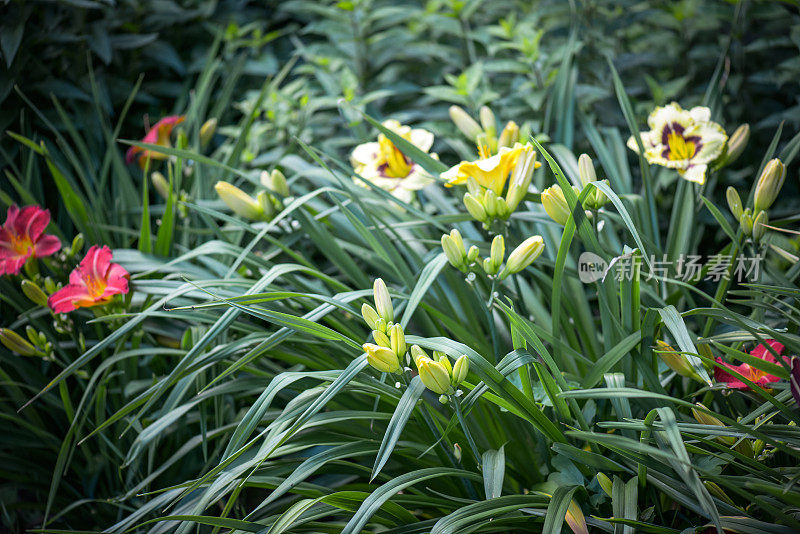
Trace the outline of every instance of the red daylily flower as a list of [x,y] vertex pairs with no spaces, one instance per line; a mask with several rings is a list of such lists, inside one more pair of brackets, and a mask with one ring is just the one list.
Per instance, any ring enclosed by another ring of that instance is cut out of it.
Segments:
[[[185,120],[185,116],[176,116],[165,116],[149,129],[141,142],[150,144],[154,144],[166,147],[171,147],[170,136],[174,127]],[[138,163],[143,169],[148,159],[159,160],[167,159],[168,155],[136,146],[129,148],[126,154],[126,162],[130,164],[138,157]]]
[[8,208],[6,221],[0,229],[0,275],[7,274],[19,274],[22,267],[29,258],[42,257],[54,254],[62,247],[58,238],[52,235],[42,234],[50,221],[50,212],[35,205],[26,206],[21,209],[13,205]]
[[[717,363],[740,374],[752,382],[760,386],[764,386],[773,382],[780,381],[779,377],[760,370],[745,363],[738,366],[733,365],[726,362],[720,358],[716,358]],[[747,389],[749,386],[736,377],[719,367],[715,367],[714,374],[715,381],[724,383],[728,388],[737,389]],[[764,344],[759,344],[754,350],[750,352],[751,355],[770,363],[777,363],[776,359]],[[765,340],[780,356],[784,348],[783,344],[771,339]],[[784,361],[788,362],[788,358],[783,356]]]
[[121,265],[111,263],[112,253],[107,245],[101,248],[95,245],[91,247],[77,268],[73,270],[70,276],[68,285],[52,294],[48,300],[49,307],[56,313],[67,313],[82,307],[89,307],[104,304],[110,301],[114,295],[128,293],[129,274]]

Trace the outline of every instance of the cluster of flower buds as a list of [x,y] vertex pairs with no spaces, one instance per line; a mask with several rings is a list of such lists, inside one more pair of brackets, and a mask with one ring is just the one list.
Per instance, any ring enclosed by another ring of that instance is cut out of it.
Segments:
[[377,278],[373,285],[374,307],[364,303],[361,309],[362,316],[367,325],[372,329],[372,337],[376,343],[366,343],[362,347],[366,354],[368,363],[377,370],[388,373],[397,373],[401,372],[407,353],[403,327],[398,323],[393,322],[394,314],[391,298],[385,284],[381,278]]
[[461,235],[458,230],[454,229],[450,233],[442,236],[441,241],[443,250],[450,264],[465,273],[474,270],[481,270],[490,277],[499,276],[501,280],[524,269],[540,256],[544,249],[544,243],[541,236],[532,236],[525,240],[512,251],[503,267],[503,262],[505,258],[505,243],[502,235],[495,236],[491,244],[489,255],[481,259],[479,248],[475,245],[470,246],[469,250],[466,249]]
[[498,138],[497,131],[497,122],[494,114],[488,106],[482,106],[479,111],[480,124],[473,119],[465,110],[458,106],[453,105],[449,109],[450,118],[459,130],[468,138],[480,147],[485,146],[490,153],[496,153],[499,148],[513,146],[520,138],[519,126],[513,121],[508,121]]
[[[591,187],[590,191],[583,203],[583,207],[588,210],[596,210],[604,206],[610,200],[603,192],[589,184],[597,181],[597,175],[591,158],[586,154],[581,154],[578,161],[579,177],[583,188]],[[571,213],[562,188],[556,184],[544,190],[541,194],[541,202],[548,216],[557,223],[564,226],[568,220]],[[571,186],[577,197],[582,191],[580,187]],[[607,180],[602,181],[607,184]]]
[[786,172],[785,166],[778,158],[769,161],[761,174],[756,185],[754,197],[754,205],[752,210],[743,206],[740,195],[736,189],[731,186],[726,191],[727,202],[730,210],[734,217],[739,223],[743,233],[757,242],[765,235],[769,221],[767,211],[777,198],[784,183]]
[[432,359],[418,344],[411,347],[411,352],[421,380],[428,389],[440,395],[440,402],[447,403],[447,396],[455,393],[457,387],[466,379],[469,369],[469,361],[466,355],[460,356],[452,365],[447,355],[442,352],[434,351]]
[[215,186],[216,192],[223,201],[236,215],[252,221],[269,221],[284,208],[282,198],[289,197],[289,191],[285,176],[280,170],[276,169],[271,172],[263,171],[259,182],[267,189],[258,192],[255,199],[237,187],[225,181],[218,181]]

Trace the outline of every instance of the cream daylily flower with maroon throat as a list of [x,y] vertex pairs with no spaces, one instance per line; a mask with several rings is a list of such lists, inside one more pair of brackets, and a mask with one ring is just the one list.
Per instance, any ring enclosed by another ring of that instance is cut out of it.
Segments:
[[[374,185],[389,192],[397,198],[405,202],[413,200],[414,192],[425,187],[434,181],[433,177],[399,150],[384,134],[380,134],[377,142],[364,143],[355,147],[350,158],[355,173]],[[413,129],[394,120],[387,120],[382,125],[407,140],[426,153],[430,150],[434,139],[433,134],[423,129]],[[355,176],[354,181],[361,186],[369,187]],[[439,157],[435,154],[431,154],[435,158]]]
[[72,271],[69,278],[69,284],[51,295],[48,300],[48,304],[54,313],[67,313],[82,307],[90,307],[104,304],[110,302],[114,295],[128,293],[129,274],[121,265],[111,263],[112,252],[107,246],[99,247],[95,245],[91,247],[77,268]]
[[[706,107],[694,107],[686,111],[674,102],[666,106],[656,108],[648,118],[649,131],[640,133],[645,158],[648,162],[677,170],[687,180],[700,184],[704,183],[708,165],[722,154],[728,137],[720,125],[710,120],[710,109]],[[639,149],[635,139],[632,135],[627,142],[628,147],[638,153]]]

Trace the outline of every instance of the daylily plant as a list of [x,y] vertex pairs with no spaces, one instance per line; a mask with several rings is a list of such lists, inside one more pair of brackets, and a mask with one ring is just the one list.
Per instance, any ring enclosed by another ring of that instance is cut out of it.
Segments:
[[[722,155],[728,137],[720,125],[710,120],[710,108],[700,106],[685,110],[674,102],[666,106],[656,108],[648,118],[649,131],[639,133],[647,162],[678,170],[683,179],[700,184],[704,184],[708,165]],[[631,136],[628,141],[627,146],[638,153],[639,148],[635,138]]]
[[14,205],[8,208],[6,221],[0,229],[0,275],[7,274],[19,274],[22,267],[29,258],[45,257],[54,254],[62,247],[58,238],[52,235],[43,234],[50,221],[50,212],[35,205],[26,206],[21,209]]
[[[147,131],[146,135],[141,140],[142,143],[154,144],[165,147],[171,147],[170,137],[175,126],[181,123],[185,120],[185,116],[179,116],[167,116],[161,119]],[[130,164],[138,157],[138,163],[140,167],[144,168],[148,159],[155,160],[162,160],[167,159],[167,155],[162,153],[136,146],[132,146],[126,153],[126,162]]]
[[[759,386],[765,386],[770,383],[780,381],[779,377],[773,375],[744,363],[737,366],[726,362],[720,358],[716,358],[717,363],[726,368],[733,370]],[[717,382],[724,383],[727,388],[736,389],[747,389],[749,386],[738,378],[720,367],[715,367],[714,377]],[[750,352],[751,355],[770,363],[777,363],[776,359],[764,344],[759,344],[755,349]],[[772,339],[765,340],[773,350],[780,356],[784,349],[784,345]],[[789,357],[783,356],[784,361],[789,362]]]
[[82,307],[92,307],[110,302],[114,295],[128,293],[129,273],[119,264],[111,263],[112,252],[108,246],[99,247],[95,245],[91,247],[77,268],[71,272],[68,285],[52,294],[48,300],[48,304],[54,313],[67,313]]
[[[409,202],[413,199],[415,191],[419,190],[433,182],[433,177],[419,165],[402,153],[384,134],[380,134],[377,142],[364,143],[355,147],[350,158],[355,173],[374,185],[389,192],[402,201]],[[408,141],[424,152],[429,152],[434,140],[433,134],[427,130],[401,125],[397,120],[387,120],[382,124]],[[362,186],[367,186],[355,176],[353,181]],[[437,157],[435,153],[431,157]]]

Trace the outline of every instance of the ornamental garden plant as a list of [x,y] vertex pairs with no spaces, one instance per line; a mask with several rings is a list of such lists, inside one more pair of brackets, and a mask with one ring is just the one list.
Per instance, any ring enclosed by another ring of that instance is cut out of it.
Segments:
[[[198,5],[194,17],[208,17],[203,40],[194,30],[161,32],[149,42],[136,24],[95,5],[13,7],[23,26],[2,22],[0,46],[8,73],[17,57],[33,58],[30,21],[57,15],[92,21],[87,86],[63,73],[61,86],[79,89],[45,99],[15,64],[19,107],[3,136],[0,247],[0,498],[3,528],[12,532],[491,533],[800,533],[800,271],[798,151],[796,8],[778,3],[533,2],[498,6],[480,2],[357,2]],[[195,66],[179,75],[154,68],[160,82],[125,71],[126,54],[100,52],[105,30],[142,48],[134,66],[154,59]],[[658,60],[650,52],[654,42],[675,45]],[[108,97],[122,86],[131,88],[124,103]]]

